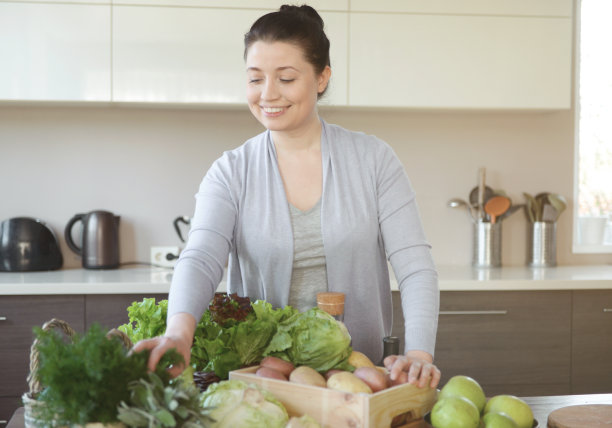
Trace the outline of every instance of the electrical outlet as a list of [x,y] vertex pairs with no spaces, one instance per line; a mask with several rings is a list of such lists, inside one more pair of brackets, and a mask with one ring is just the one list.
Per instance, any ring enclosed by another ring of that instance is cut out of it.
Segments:
[[175,246],[159,246],[155,247],[151,247],[150,260],[153,265],[165,267],[174,267],[179,255],[180,251],[179,247]]

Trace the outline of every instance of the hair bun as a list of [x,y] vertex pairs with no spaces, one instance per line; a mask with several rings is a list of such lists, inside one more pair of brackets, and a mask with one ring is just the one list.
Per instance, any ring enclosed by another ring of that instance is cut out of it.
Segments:
[[307,17],[312,20],[316,22],[321,29],[325,28],[324,27],[324,21],[315,9],[310,6],[304,4],[300,6],[292,5],[283,5],[280,7],[279,12],[284,13],[291,13]]

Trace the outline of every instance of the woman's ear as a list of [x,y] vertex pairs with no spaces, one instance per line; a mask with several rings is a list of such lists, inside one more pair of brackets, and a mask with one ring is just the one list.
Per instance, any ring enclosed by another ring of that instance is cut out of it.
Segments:
[[322,72],[320,74],[318,78],[318,94],[319,94],[323,93],[327,86],[329,82],[331,75],[331,70],[330,66],[326,66]]

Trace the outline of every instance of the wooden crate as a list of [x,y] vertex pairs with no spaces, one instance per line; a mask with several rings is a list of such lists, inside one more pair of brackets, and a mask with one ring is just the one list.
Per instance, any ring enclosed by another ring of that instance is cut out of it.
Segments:
[[307,414],[315,419],[325,428],[397,428],[406,426],[422,419],[425,414],[430,411],[436,401],[437,391],[429,387],[421,389],[413,385],[407,384],[395,386],[373,394],[353,394],[325,388],[298,384],[291,382],[260,377],[255,375],[258,365],[230,372],[229,378],[257,384],[270,392],[282,402],[291,416],[299,416]]

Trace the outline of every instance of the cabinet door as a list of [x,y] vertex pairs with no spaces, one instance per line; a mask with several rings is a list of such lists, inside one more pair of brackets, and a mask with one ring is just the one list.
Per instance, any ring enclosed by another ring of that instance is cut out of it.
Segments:
[[549,16],[572,16],[573,4],[572,0],[495,0],[491,1],[473,0],[379,0],[375,2],[368,0],[351,0],[350,11],[359,11],[405,13],[453,14],[508,15]]
[[570,109],[571,93],[571,74],[572,20],[568,17],[552,18],[544,17],[401,14],[352,13],[350,26],[349,73],[349,105],[428,108],[521,109]]
[[612,389],[612,290],[590,290],[586,291],[573,291],[572,343],[572,394],[609,393]]
[[0,397],[20,396],[28,390],[26,379],[29,373],[30,355],[30,348],[34,339],[32,330],[34,326],[41,326],[47,321],[54,318],[62,319],[78,332],[84,332],[83,296],[68,296],[54,295],[52,296],[0,296],[0,335],[2,342],[0,349]]
[[[243,37],[254,21],[267,10],[259,10],[115,6],[113,16],[113,100],[132,102],[205,103],[234,104],[245,104],[246,77],[243,56]],[[337,59],[338,68],[334,68],[333,84],[330,89],[329,104],[346,104],[346,61],[347,13],[323,13],[330,35],[337,41],[332,46],[332,53]]]
[[[238,8],[278,9],[281,5],[291,3],[284,0],[121,0],[117,2],[126,5],[144,5],[148,6],[153,5],[166,6],[207,7]],[[311,0],[307,3],[318,11],[328,10],[348,11],[348,0]]]
[[114,294],[112,295],[85,295],[85,324],[86,328],[90,327],[92,323],[97,322],[105,329],[110,329],[115,328],[129,321],[127,309],[133,302],[140,301],[146,297],[156,298],[156,302],[160,300],[168,298],[168,294],[120,294]]
[[0,428],[5,428],[16,409],[23,406],[21,399],[21,396],[17,396],[13,397],[0,397]]
[[526,396],[568,394],[570,390],[570,334],[571,292],[561,291],[557,292],[531,291],[452,292],[446,291],[441,293],[441,305],[435,355],[435,361],[442,373],[442,385],[451,377],[459,374],[471,376],[481,384],[487,396],[499,394],[510,394]]
[[98,4],[51,4],[0,2],[0,56],[2,63],[0,70],[0,100],[89,101],[110,101],[110,86],[110,5]]

